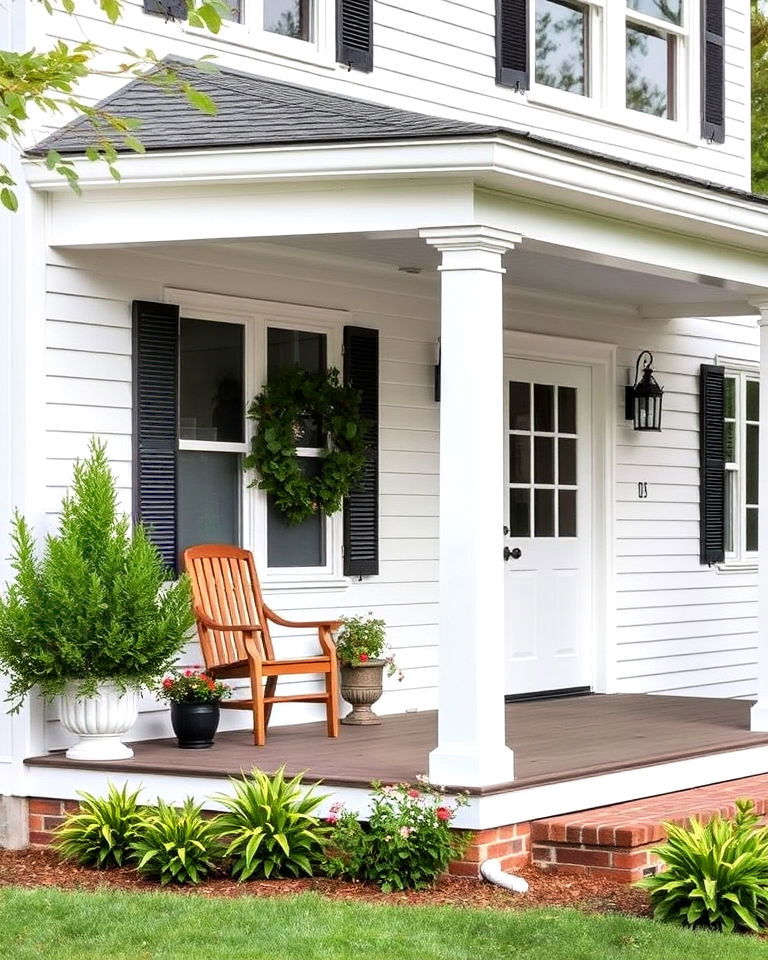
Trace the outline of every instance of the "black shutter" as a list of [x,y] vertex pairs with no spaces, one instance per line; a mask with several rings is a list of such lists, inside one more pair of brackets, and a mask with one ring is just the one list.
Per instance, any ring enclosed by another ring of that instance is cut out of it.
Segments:
[[712,142],[723,143],[725,138],[724,48],[724,0],[702,0],[702,39],[701,92],[702,138]]
[[186,0],[143,0],[144,12],[153,15],[160,16],[168,20],[186,20],[188,12]]
[[724,367],[702,364],[700,374],[700,542],[701,563],[709,564],[724,561],[725,529],[725,470],[724,447]]
[[529,0],[496,0],[496,45],[497,83],[506,86],[525,91],[529,86],[528,21],[528,12]]
[[348,576],[378,575],[379,553],[378,463],[379,459],[379,337],[378,330],[349,326],[344,327],[344,381],[361,391],[361,416],[371,424],[367,437],[367,461],[361,481],[344,501],[344,574]]
[[147,526],[150,538],[170,568],[177,569],[176,497],[177,483],[177,444],[179,307],[169,304],[133,301],[133,405],[134,413],[133,486],[134,520]]
[[373,70],[373,0],[336,0],[337,46],[337,61],[353,69],[369,72]]

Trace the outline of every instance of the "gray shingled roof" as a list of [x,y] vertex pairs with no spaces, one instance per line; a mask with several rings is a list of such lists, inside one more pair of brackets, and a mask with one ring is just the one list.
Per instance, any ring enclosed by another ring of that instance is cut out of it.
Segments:
[[[215,116],[206,115],[190,105],[182,94],[165,92],[147,81],[134,80],[100,103],[100,107],[116,115],[141,120],[137,135],[148,151],[187,148],[333,142],[388,139],[478,135],[496,132],[498,128],[457,121],[405,111],[225,69],[214,74],[202,73],[187,61],[170,61],[181,77],[212,98],[219,110]],[[28,154],[40,156],[52,148],[62,154],[79,154],[94,141],[93,125],[81,116],[29,149]]]

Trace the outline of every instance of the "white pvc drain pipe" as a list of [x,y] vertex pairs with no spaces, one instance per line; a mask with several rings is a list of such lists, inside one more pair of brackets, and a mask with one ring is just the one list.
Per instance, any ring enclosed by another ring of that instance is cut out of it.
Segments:
[[493,884],[516,893],[524,894],[528,892],[529,888],[528,882],[524,879],[518,876],[506,873],[501,867],[501,861],[498,859],[490,859],[483,862],[480,867],[481,876],[487,881]]

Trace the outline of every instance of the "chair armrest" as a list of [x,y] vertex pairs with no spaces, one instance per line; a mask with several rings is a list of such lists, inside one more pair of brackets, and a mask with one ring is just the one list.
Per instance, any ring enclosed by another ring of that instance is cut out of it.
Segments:
[[297,622],[287,620],[277,614],[265,605],[264,612],[267,618],[278,625],[290,628],[326,628],[332,631],[341,628],[341,621],[335,620]]
[[257,624],[222,624],[215,621],[202,612],[201,608],[194,606],[194,614],[196,619],[209,629],[220,631],[229,631],[249,633],[261,632],[261,626]]

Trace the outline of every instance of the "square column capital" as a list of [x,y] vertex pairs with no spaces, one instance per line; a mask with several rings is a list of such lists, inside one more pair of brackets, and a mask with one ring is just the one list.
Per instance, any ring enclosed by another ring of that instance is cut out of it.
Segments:
[[504,230],[475,224],[471,225],[421,229],[419,233],[420,237],[443,254],[440,271],[483,269],[503,273],[501,258],[504,253],[513,248],[522,241],[521,235]]
[[758,325],[761,326],[768,324],[768,299],[767,297],[749,299],[749,304],[759,310],[760,314],[758,318]]

